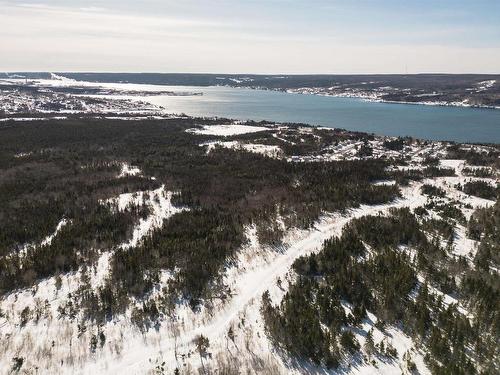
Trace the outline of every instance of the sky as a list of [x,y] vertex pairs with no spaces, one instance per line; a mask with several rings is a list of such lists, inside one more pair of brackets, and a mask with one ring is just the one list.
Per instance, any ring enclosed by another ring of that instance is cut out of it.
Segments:
[[330,73],[335,74],[364,73],[500,73],[500,0],[220,0],[118,0],[84,1],[80,0],[0,1],[0,71],[164,72],[298,74]]

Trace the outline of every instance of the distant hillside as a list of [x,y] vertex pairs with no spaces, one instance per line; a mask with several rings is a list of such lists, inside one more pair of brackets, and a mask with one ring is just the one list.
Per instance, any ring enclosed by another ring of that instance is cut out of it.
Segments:
[[[116,83],[120,82],[140,84],[198,86],[210,86],[219,85],[284,91],[300,93],[334,96],[348,96],[380,101],[446,105],[487,107],[500,108],[500,75],[476,74],[454,74],[378,75],[276,75],[210,74],[150,73],[56,73],[65,77],[83,81]],[[0,73],[0,78],[11,77],[34,79],[51,78],[51,73],[19,73]]]

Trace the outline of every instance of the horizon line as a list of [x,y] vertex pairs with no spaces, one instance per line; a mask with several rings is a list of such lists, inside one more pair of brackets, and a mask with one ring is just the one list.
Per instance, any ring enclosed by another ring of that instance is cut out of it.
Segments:
[[435,72],[402,73],[258,73],[238,72],[234,73],[220,72],[172,72],[150,71],[87,71],[69,70],[65,71],[55,70],[36,70],[24,71],[6,70],[2,72],[6,74],[23,73],[57,73],[66,74],[70,73],[79,74],[156,74],[199,75],[238,75],[261,76],[344,76],[355,75],[359,76],[364,75],[393,75],[404,76],[427,75],[496,75],[500,75],[500,72],[494,73],[473,73],[469,72],[465,73]]

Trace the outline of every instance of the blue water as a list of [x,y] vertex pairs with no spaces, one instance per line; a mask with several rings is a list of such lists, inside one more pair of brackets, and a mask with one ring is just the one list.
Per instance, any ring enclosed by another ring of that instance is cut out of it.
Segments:
[[500,110],[380,103],[369,102],[357,99],[294,94],[238,88],[218,87],[194,87],[168,86],[168,90],[177,91],[202,92],[203,96],[166,96],[148,97],[147,101],[164,106],[171,113],[183,113],[194,116],[215,116],[245,120],[267,120],[281,122],[296,122],[361,131],[383,135],[398,136],[410,136],[433,140],[446,140],[462,142],[479,142],[500,143]]

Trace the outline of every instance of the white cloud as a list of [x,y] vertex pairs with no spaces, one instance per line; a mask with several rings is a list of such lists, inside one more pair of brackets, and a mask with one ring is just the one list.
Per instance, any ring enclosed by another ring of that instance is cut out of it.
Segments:
[[278,24],[249,20],[245,22],[245,14],[239,19],[213,17],[185,17],[173,13],[169,16],[122,13],[94,6],[68,8],[41,4],[22,4],[17,6],[0,3],[0,57],[0,70],[17,71],[144,71],[174,72],[325,73],[402,72],[407,64],[411,72],[445,71],[452,72],[497,72],[500,59],[500,49],[490,48],[471,48],[423,43],[411,45],[388,43],[380,33],[380,43],[368,42],[356,35],[355,30],[334,37],[312,31],[308,33]]

